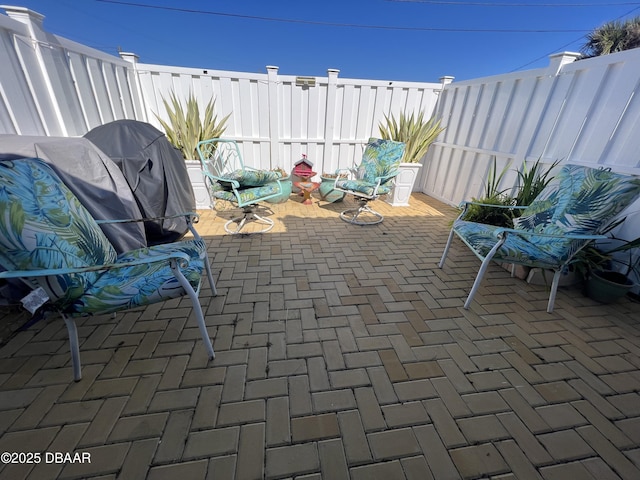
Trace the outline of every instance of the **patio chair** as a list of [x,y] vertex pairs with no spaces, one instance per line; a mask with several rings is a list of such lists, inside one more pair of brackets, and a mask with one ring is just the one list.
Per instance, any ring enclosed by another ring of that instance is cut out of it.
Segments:
[[614,217],[632,203],[640,194],[640,178],[632,176],[618,174],[606,169],[596,169],[575,165],[565,165],[551,182],[528,207],[504,207],[523,209],[522,215],[514,220],[514,228],[503,228],[464,220],[466,209],[475,202],[462,202],[462,213],[454,222],[438,267],[443,268],[454,234],[458,236],[482,262],[474,283],[464,305],[465,310],[469,308],[491,261],[546,269],[554,271],[547,308],[547,312],[552,313],[561,273],[566,271],[577,253],[591,241],[608,238],[600,234]]
[[340,213],[340,218],[347,222],[358,225],[372,225],[380,223],[384,220],[383,215],[370,208],[368,203],[390,192],[393,185],[393,180],[399,173],[399,166],[405,150],[405,144],[401,142],[371,138],[366,145],[360,165],[349,169],[337,169],[334,189],[355,196],[359,207],[345,210]]
[[[256,214],[259,203],[279,196],[284,188],[281,183],[282,175],[281,171],[261,170],[245,166],[237,143],[233,140],[215,138],[199,142],[197,149],[200,158],[204,177],[211,203],[211,208],[215,208],[217,200],[225,200],[242,209],[242,215],[227,221],[224,228],[227,233],[234,234],[264,233],[270,231],[274,225],[273,220]],[[250,223],[255,223],[262,227],[258,230],[242,230]]]
[[209,359],[213,359],[215,355],[207,330],[198,296],[206,258],[206,245],[195,231],[193,239],[138,249],[118,254],[97,223],[52,169],[43,160],[31,158],[0,162],[0,264],[6,270],[0,273],[0,278],[19,278],[34,289],[29,300],[40,299],[31,311],[51,311],[59,313],[65,321],[69,336],[73,374],[76,381],[82,378],[77,329],[75,322],[76,317],[111,313],[187,295],[191,300],[198,325]]

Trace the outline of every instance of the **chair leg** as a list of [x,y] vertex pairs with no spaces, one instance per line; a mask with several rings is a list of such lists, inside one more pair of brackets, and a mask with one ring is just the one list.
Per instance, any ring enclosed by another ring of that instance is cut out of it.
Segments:
[[187,294],[191,299],[201,335],[210,360],[215,359],[215,353],[207,330],[201,305],[197,294],[191,285],[181,272],[175,260],[171,260],[170,266],[176,278],[184,289]]
[[451,230],[446,244],[440,261],[438,265],[440,267],[438,268],[443,268],[450,247],[454,236],[454,232],[453,227]]
[[468,309],[480,285],[484,275],[493,257],[498,250],[506,240],[506,236],[505,236],[499,240],[489,252],[483,260],[471,290],[464,305],[464,309]]
[[210,287],[211,287],[213,295],[216,296],[218,295],[217,289],[214,281],[211,269],[208,253],[205,253],[205,267]]
[[547,310],[548,314],[553,312],[556,295],[559,284],[561,273],[560,269],[559,271],[554,272],[554,276],[552,282],[550,294],[548,302]]
[[205,244],[205,251],[204,249],[205,257],[205,266],[208,279],[210,287],[214,296],[217,296],[218,292],[214,281],[211,269],[210,262],[206,246],[206,244],[195,228],[192,221],[190,216],[187,216],[187,225],[190,231],[196,240],[203,241]]
[[66,315],[62,315],[66,325],[68,332],[70,344],[70,348],[74,381],[78,382],[82,379],[81,370],[81,364],[80,360],[78,336],[77,331],[77,327],[73,318],[67,317]]

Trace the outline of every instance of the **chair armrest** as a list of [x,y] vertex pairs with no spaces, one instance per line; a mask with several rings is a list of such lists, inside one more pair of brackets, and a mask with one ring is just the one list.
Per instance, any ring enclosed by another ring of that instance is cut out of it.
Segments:
[[462,201],[458,207],[461,211],[456,220],[462,219],[465,215],[469,206],[473,205],[489,207],[493,207],[503,209],[524,209],[528,206],[513,206],[494,204],[488,204],[480,202],[472,201]]
[[208,178],[214,182],[223,182],[231,184],[233,188],[237,188],[236,189],[240,187],[240,183],[237,181],[233,179],[223,177],[214,175],[207,170],[208,169],[203,169],[202,171],[204,176]]
[[185,212],[171,215],[156,217],[148,217],[136,219],[109,219],[95,220],[98,225],[102,224],[121,223],[134,223],[139,222],[161,220],[173,218],[184,217],[189,217],[189,221],[195,223],[199,222],[199,214],[192,212]]
[[521,206],[513,205],[515,206],[506,205],[492,204],[488,204],[480,202],[470,201],[463,201],[459,204],[459,208],[465,208],[470,205],[475,205],[482,206],[499,208],[508,209],[525,209],[529,206]]
[[494,235],[497,237],[500,237],[504,234],[514,233],[513,234],[531,237],[535,237],[558,238],[576,240],[592,240],[607,239],[608,237],[604,235],[587,235],[565,234],[559,235],[551,234],[547,234],[522,230],[513,229],[509,228],[499,228],[494,231]]
[[155,263],[174,259],[189,262],[190,256],[182,252],[174,252],[169,254],[159,255],[127,262],[106,264],[86,267],[65,268],[51,269],[21,270],[4,271],[0,273],[0,278],[12,278],[35,277],[81,273],[100,271],[106,271],[111,269],[131,266]]
[[400,173],[400,170],[399,169],[392,172],[387,175],[379,177],[376,177],[376,179],[380,184],[384,181],[388,180],[395,177],[396,176]]
[[354,176],[355,176],[357,171],[357,167],[353,166],[355,167],[349,168],[340,168],[336,169],[335,173],[334,188],[336,187],[338,180],[343,179],[350,179]]
[[214,181],[218,182],[222,182],[231,184],[232,188],[236,189],[240,188],[240,183],[236,180],[224,177],[217,176],[215,175],[209,174],[209,177],[213,179]]
[[355,174],[357,171],[357,167],[353,166],[355,167],[347,168],[337,168],[335,172],[336,178],[339,178],[341,174],[342,175]]

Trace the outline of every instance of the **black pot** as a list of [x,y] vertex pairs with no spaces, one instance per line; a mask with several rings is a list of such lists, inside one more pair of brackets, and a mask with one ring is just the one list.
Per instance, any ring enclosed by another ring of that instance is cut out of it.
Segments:
[[591,298],[602,303],[611,303],[624,296],[636,285],[626,276],[618,272],[612,271],[593,271],[587,280],[586,285],[587,294]]

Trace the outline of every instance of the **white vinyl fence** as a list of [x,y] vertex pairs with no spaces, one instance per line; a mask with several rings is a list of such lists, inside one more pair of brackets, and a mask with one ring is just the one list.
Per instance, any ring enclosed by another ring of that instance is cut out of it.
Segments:
[[142,106],[134,72],[129,63],[121,59],[46,32],[42,28],[43,17],[35,12],[19,7],[4,7],[9,16],[0,15],[0,133],[54,136],[80,136],[96,126],[121,118],[144,119],[146,114]]
[[500,172],[507,163],[510,167],[502,188],[511,188],[517,180],[516,170],[521,169],[524,161],[530,165],[539,159],[548,164],[557,160],[596,167],[609,167],[616,172],[640,174],[640,48],[610,55],[576,61],[577,54],[566,53],[551,56],[550,67],[449,84],[445,89],[438,105],[438,114],[447,128],[428,152],[420,190],[445,202],[456,204],[462,200],[483,195],[488,169],[494,157]]
[[389,114],[397,115],[402,111],[425,111],[428,116],[433,113],[442,84],[438,83],[424,83],[339,79],[337,70],[329,70],[327,76],[313,78],[314,85],[298,85],[295,76],[278,75],[278,67],[268,66],[266,75],[137,64],[135,65],[150,122],[159,126],[155,115],[168,119],[162,100],[167,99],[173,90],[181,99],[193,92],[203,106],[214,96],[219,117],[231,114],[224,136],[238,141],[247,162],[256,167],[263,168],[281,167],[288,171],[305,153],[317,172],[333,172],[339,167],[350,167],[360,156],[364,143],[372,136],[378,136],[378,124]]

